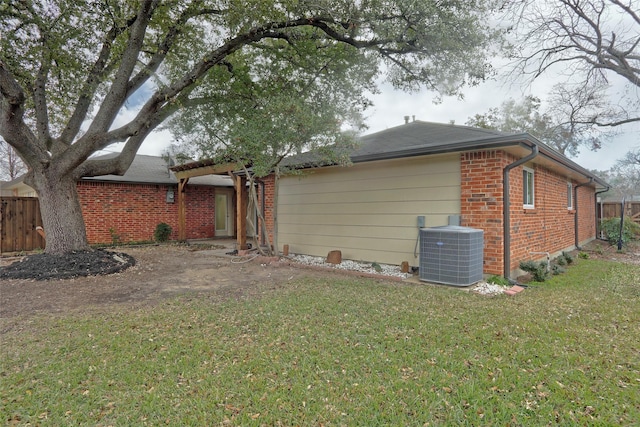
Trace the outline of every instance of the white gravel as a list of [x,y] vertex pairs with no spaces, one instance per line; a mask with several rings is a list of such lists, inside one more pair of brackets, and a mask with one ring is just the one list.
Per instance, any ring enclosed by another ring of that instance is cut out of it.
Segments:
[[471,290],[472,292],[483,295],[497,295],[501,294],[506,290],[510,288],[502,286],[481,281],[474,286]]
[[[402,273],[399,266],[393,265],[365,262],[359,262],[351,260],[344,260],[339,264],[333,264],[325,262],[325,258],[306,255],[301,255],[291,254],[287,259],[294,262],[305,265],[312,265],[344,270],[348,270],[381,275],[401,278],[405,279],[411,277],[411,274],[406,273]],[[470,288],[470,291],[482,295],[486,295],[490,296],[502,294],[506,290],[510,288],[482,281]],[[374,265],[378,266],[377,270]]]
[[[399,266],[375,263],[368,263],[349,260],[344,260],[339,264],[326,263],[324,258],[305,255],[291,255],[287,258],[299,264],[328,267],[336,269],[356,271],[387,276],[403,278],[404,279],[411,277],[411,274],[406,273],[402,273]],[[378,266],[378,270],[373,266]]]

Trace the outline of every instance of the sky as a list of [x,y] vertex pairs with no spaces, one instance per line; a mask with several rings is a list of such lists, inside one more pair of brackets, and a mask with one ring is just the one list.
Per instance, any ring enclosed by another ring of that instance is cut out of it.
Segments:
[[[433,104],[434,95],[427,92],[408,94],[385,87],[374,99],[374,106],[369,113],[367,121],[369,128],[368,133],[384,130],[404,123],[404,116],[415,116],[416,120],[444,123],[449,123],[453,120],[457,125],[464,125],[468,119],[476,114],[486,113],[490,108],[499,107],[502,102],[512,98],[517,101],[522,99],[527,95],[533,95],[544,98],[551,85],[544,81],[531,85],[509,85],[495,81],[490,81],[475,87],[463,89],[464,99],[446,98],[439,104]],[[607,170],[613,166],[616,160],[622,157],[629,151],[635,148],[640,148],[640,124],[633,124],[617,127],[619,134],[605,143],[601,149],[596,152],[591,151],[586,147],[581,147],[579,155],[570,159],[590,170]]]
[[[426,91],[411,93],[394,90],[389,84],[381,84],[380,93],[372,96],[374,105],[365,114],[367,129],[364,134],[372,133],[404,124],[404,116],[415,116],[416,120],[444,123],[449,123],[453,120],[457,125],[464,125],[469,117],[487,112],[490,108],[499,107],[502,102],[510,98],[519,100],[530,94],[544,98],[546,92],[551,86],[552,78],[529,84],[514,85],[502,83],[498,81],[489,81],[475,87],[468,87],[463,89],[464,98],[449,97],[437,104],[433,102],[436,97],[434,93]],[[581,148],[579,155],[571,159],[585,168],[591,170],[607,170],[629,150],[640,147],[640,124],[622,126],[618,128],[619,134],[610,140],[597,152],[592,152],[585,147]],[[160,155],[173,140],[170,132],[166,130],[152,133],[139,149],[139,154]],[[125,113],[120,119],[125,120],[129,114]]]

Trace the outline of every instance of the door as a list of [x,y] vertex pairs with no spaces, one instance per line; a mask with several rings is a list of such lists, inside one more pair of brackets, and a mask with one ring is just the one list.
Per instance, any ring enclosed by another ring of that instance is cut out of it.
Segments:
[[216,223],[216,236],[229,236],[229,196],[226,194],[216,194],[216,205],[215,209]]
[[230,194],[227,192],[217,192],[215,198],[215,236],[229,236],[233,234],[231,231],[232,225],[232,204]]

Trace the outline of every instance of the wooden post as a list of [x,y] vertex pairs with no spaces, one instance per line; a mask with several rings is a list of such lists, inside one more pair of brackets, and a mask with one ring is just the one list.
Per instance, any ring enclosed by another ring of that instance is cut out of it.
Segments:
[[183,241],[187,240],[186,239],[186,185],[188,182],[189,178],[180,178],[178,185],[178,240]]
[[236,231],[238,250],[244,250],[248,248],[247,241],[246,243],[247,235],[246,219],[247,213],[247,187],[246,185],[247,181],[245,176],[235,176],[236,192]]

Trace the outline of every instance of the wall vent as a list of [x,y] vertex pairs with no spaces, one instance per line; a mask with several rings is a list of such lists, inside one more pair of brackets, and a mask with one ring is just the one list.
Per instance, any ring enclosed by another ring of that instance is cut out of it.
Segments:
[[483,230],[457,226],[440,226],[442,227],[424,228],[420,229],[420,245],[419,276],[420,280],[456,286],[468,286],[483,279]]

